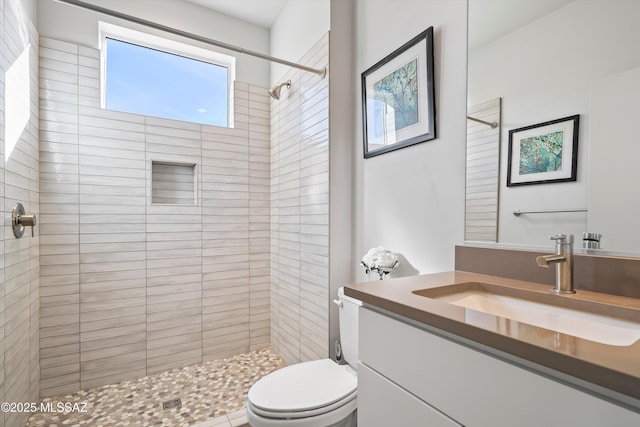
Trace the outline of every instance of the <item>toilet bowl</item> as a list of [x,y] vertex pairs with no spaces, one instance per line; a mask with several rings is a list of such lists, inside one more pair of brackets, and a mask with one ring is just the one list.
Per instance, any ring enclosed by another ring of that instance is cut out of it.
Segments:
[[357,401],[357,375],[356,366],[358,360],[357,341],[357,312],[361,302],[344,295],[343,288],[339,288],[338,300],[334,301],[339,306],[341,342],[344,356],[349,365],[340,365],[330,359],[324,359],[304,362],[288,366],[271,373],[259,380],[250,388],[247,398],[247,417],[251,427],[275,427],[279,426],[312,427],[356,427]]

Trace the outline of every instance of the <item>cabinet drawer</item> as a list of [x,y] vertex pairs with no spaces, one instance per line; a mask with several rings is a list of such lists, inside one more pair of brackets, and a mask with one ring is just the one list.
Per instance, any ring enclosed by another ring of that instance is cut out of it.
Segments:
[[606,426],[640,426],[640,414],[631,411],[578,390],[400,321],[362,307],[360,311],[359,330],[360,361],[424,401],[466,426],[472,427],[519,426],[544,427],[563,426],[599,427]]
[[369,427],[410,426],[449,427],[461,427],[461,425],[455,422],[426,403],[417,398],[361,363],[358,368],[358,380],[359,384],[358,397],[358,425]]

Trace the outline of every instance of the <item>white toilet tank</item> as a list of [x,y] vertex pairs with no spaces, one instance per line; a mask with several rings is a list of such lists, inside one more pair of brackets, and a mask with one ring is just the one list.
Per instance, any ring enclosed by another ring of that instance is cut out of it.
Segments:
[[338,291],[338,298],[340,302],[339,307],[339,316],[340,340],[344,359],[356,370],[359,358],[358,345],[358,308],[362,305],[361,301],[345,295],[343,286]]

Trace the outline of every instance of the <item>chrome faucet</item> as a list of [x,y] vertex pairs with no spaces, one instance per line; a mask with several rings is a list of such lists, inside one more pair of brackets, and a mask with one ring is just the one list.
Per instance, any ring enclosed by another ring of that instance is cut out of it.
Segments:
[[551,290],[556,294],[570,294],[575,293],[573,286],[573,249],[574,235],[557,234],[549,238],[556,241],[556,253],[551,255],[539,256],[536,259],[538,266],[548,268],[550,264],[556,264],[556,286]]

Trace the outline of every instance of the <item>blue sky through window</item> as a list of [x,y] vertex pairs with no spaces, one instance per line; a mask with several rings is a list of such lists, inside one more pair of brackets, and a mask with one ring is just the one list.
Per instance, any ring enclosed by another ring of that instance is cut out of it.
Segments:
[[228,93],[227,68],[209,63],[113,39],[107,38],[106,83],[106,108],[108,109],[225,127],[227,126]]

